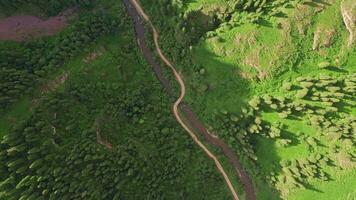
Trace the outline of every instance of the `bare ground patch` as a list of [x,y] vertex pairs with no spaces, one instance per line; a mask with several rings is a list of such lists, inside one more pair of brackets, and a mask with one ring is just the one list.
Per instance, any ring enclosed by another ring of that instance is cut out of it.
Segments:
[[87,55],[83,60],[84,63],[89,63],[89,62],[94,60],[98,57],[102,56],[104,54],[100,51],[94,51],[96,52],[92,52]]
[[[260,59],[260,53],[261,49],[259,48],[255,50],[254,50],[249,54],[246,56],[242,62],[243,64],[247,66],[252,67],[257,71],[257,75],[256,75],[259,80],[264,80],[267,76],[268,74],[269,73],[261,68]],[[241,74],[242,76],[247,77],[251,77],[251,75],[247,75],[246,71],[245,74]]]
[[356,3],[349,0],[345,0],[347,1],[343,1],[341,5],[341,12],[345,26],[349,33],[348,46],[350,46],[354,43],[355,39],[356,29]]
[[110,143],[106,140],[102,138],[100,133],[100,129],[97,128],[96,131],[97,143],[101,144],[102,145],[103,145],[110,150],[112,149],[112,144]]
[[248,33],[246,33],[236,34],[235,38],[234,39],[234,43],[236,46],[239,52],[243,53],[242,54],[248,49],[257,45],[257,33],[256,31],[252,31]]
[[18,15],[0,19],[0,40],[24,41],[30,38],[35,38],[43,36],[49,36],[55,34],[67,26],[68,22],[68,18],[74,13],[74,9],[69,9],[63,12],[58,15],[44,20],[39,18],[35,16],[25,15]]
[[69,75],[67,72],[65,72],[59,76],[55,79],[50,82],[44,86],[43,87],[41,91],[42,95],[44,93],[47,93],[56,89],[62,85],[67,79]]
[[336,32],[337,31],[333,28],[330,28],[318,27],[315,33],[314,34],[313,45],[312,49],[314,50],[318,50],[323,47],[329,47],[332,45]]

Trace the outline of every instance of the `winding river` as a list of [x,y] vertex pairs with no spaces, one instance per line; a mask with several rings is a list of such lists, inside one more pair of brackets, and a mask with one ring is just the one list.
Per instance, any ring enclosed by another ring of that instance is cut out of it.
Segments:
[[156,51],[161,60],[168,66],[174,75],[176,80],[179,84],[180,88],[180,94],[174,103],[172,109],[178,123],[186,130],[197,145],[204,151],[206,155],[214,161],[217,168],[223,177],[235,200],[239,200],[237,193],[219,160],[217,158],[199,139],[195,133],[202,135],[206,141],[220,149],[229,160],[230,161],[244,186],[247,200],[255,200],[256,198],[253,184],[251,179],[246,172],[232,150],[222,141],[218,138],[209,133],[202,122],[197,117],[190,107],[182,101],[185,95],[185,84],[180,74],[178,73],[173,65],[165,56],[162,51],[159,44],[159,35],[155,27],[150,20],[148,15],[144,11],[137,0],[123,0],[128,13],[132,18],[134,25],[136,38],[143,55],[154,71],[155,75],[162,85],[169,96],[174,97],[174,94],[171,86],[167,78],[163,75],[161,66],[154,60],[153,52],[147,46],[145,35],[145,24],[149,25],[153,34],[153,38]]

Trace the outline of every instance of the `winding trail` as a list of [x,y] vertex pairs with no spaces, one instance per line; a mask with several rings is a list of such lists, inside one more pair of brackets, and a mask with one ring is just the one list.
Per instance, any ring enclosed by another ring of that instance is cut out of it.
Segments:
[[[161,67],[154,61],[152,53],[148,48],[145,39],[143,22],[141,17],[149,24],[152,30],[155,48],[160,58],[172,71],[180,87],[180,94],[174,103],[173,108],[173,112],[179,124],[186,130],[197,145],[214,161],[217,168],[222,175],[235,200],[239,200],[237,193],[232,185],[230,180],[220,162],[216,157],[198,138],[194,132],[197,131],[210,143],[219,148],[228,157],[230,162],[234,167],[242,182],[246,193],[246,199],[251,200],[255,200],[256,198],[254,191],[253,184],[247,173],[242,168],[240,163],[235,156],[234,152],[223,142],[210,134],[204,126],[202,122],[200,122],[190,107],[183,102],[186,90],[184,82],[180,74],[176,70],[175,68],[165,56],[162,51],[159,44],[159,35],[149,18],[145,13],[137,0],[123,0],[129,14],[133,18],[137,40],[141,50],[148,63],[152,66],[156,76],[164,87],[166,91],[170,96],[174,96],[169,82],[163,75]],[[181,116],[180,110],[183,112],[184,116]]]

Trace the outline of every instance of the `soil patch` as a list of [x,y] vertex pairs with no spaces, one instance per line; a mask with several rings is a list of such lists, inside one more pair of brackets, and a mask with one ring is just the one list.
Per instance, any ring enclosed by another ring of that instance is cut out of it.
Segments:
[[50,82],[42,88],[42,93],[47,93],[56,89],[62,85],[67,79],[69,74],[66,72],[65,72],[59,76],[55,79]]
[[94,60],[98,57],[102,56],[103,54],[102,52],[98,51],[90,53],[83,59],[84,64],[85,63],[88,63]]
[[344,23],[346,27],[349,32],[349,35],[348,46],[350,46],[354,43],[355,39],[354,36],[356,32],[356,3],[351,1],[352,0],[346,0],[342,2],[341,7],[341,11]]
[[96,131],[97,143],[98,143],[105,146],[107,149],[111,150],[112,148],[112,144],[106,140],[101,137],[100,131],[98,128]]
[[63,29],[68,23],[68,17],[73,14],[74,9],[69,9],[57,15],[44,20],[39,18],[35,16],[25,15],[18,15],[0,19],[0,40],[23,41],[32,38],[37,38],[37,37],[53,35]]

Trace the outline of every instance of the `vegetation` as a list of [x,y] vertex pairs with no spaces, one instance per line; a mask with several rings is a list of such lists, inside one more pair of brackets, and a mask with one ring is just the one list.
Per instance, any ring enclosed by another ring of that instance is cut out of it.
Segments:
[[[231,6],[230,2],[200,0],[183,4],[178,6],[172,5],[177,9],[175,13],[170,12],[170,19],[163,19],[154,16],[169,15],[164,9],[159,10],[149,4],[144,4],[155,24],[159,25],[161,41],[167,55],[180,68],[189,87],[187,99],[214,134],[221,138],[234,150],[257,185],[257,199],[341,199],[354,198],[353,192],[355,164],[354,132],[355,108],[354,86],[355,66],[355,46],[348,46],[348,34],[342,19],[339,0],[329,4],[315,1],[288,1],[282,2],[264,1],[263,5],[256,1],[256,6],[247,7],[249,1],[237,1],[239,6]],[[201,20],[208,17],[218,23],[207,32],[201,31],[198,37],[190,32],[207,27]],[[185,19],[184,16],[192,13],[200,13],[200,17]],[[347,163],[347,168],[339,167],[342,162]],[[262,182],[267,179],[269,188]],[[256,15],[256,20],[249,20]],[[275,189],[280,194],[275,196]],[[342,155],[341,161],[337,155]]]
[[116,17],[109,14],[101,13],[94,14],[83,16],[75,23],[70,26],[67,31],[58,35],[54,38],[40,39],[38,40],[16,45],[11,45],[11,44],[2,46],[0,50],[0,57],[1,79],[0,90],[1,98],[0,100],[1,110],[6,108],[18,99],[25,91],[29,91],[35,83],[41,80],[48,72],[53,71],[63,65],[65,60],[76,55],[84,48],[101,36],[117,31],[119,21]]
[[[128,199],[147,198],[160,199],[186,197],[193,197],[197,191],[188,185],[196,180],[206,183],[205,187],[214,186],[216,181],[222,181],[215,172],[213,166],[203,158],[202,152],[197,152],[193,145],[177,126],[172,117],[166,118],[170,115],[168,109],[162,112],[162,108],[168,108],[167,99],[159,97],[150,96],[152,103],[145,98],[145,104],[131,104],[132,92],[125,88],[116,87],[107,82],[97,85],[93,81],[79,91],[71,84],[78,84],[83,79],[77,77],[75,81],[70,79],[63,92],[56,92],[44,99],[40,106],[34,113],[29,120],[15,127],[3,140],[1,144],[1,160],[3,164],[1,170],[1,199],[119,199],[123,198]],[[98,134],[112,142],[113,148],[97,144]],[[211,195],[217,199],[226,198],[226,192],[223,187],[225,193],[205,194]],[[127,94],[113,96],[120,90],[125,90]],[[143,96],[134,96],[138,101],[142,101]],[[91,95],[94,87],[98,93]],[[105,106],[94,102],[106,102]],[[193,156],[198,156],[197,160],[191,160]],[[122,105],[118,102],[130,102]],[[103,98],[96,98],[99,93]],[[155,94],[161,93],[156,90]]]
[[[152,199],[226,199],[230,197],[222,179],[214,167],[214,163],[205,157],[204,153],[197,148],[175,121],[170,109],[171,100],[165,94],[142,57],[135,40],[132,25],[120,1],[116,3],[104,12],[83,13],[67,28],[56,36],[23,43],[3,42],[0,59],[2,72],[2,96],[9,96],[1,102],[2,112],[7,116],[12,116],[15,109],[12,105],[17,105],[26,99],[30,99],[21,116],[28,115],[21,121],[8,121],[9,129],[2,139],[0,145],[0,199]],[[107,8],[109,1],[100,5]]]
[[[304,80],[308,80],[316,86],[297,90],[297,95],[289,95],[295,97],[294,99],[281,96],[273,97],[269,95],[265,95],[261,98],[257,96],[252,98],[249,102],[249,107],[242,110],[243,115],[237,116],[226,113],[219,114],[212,120],[225,125],[217,128],[215,132],[220,133],[221,137],[226,138],[230,145],[239,147],[241,156],[246,155],[257,164],[259,163],[258,155],[255,153],[259,147],[250,145],[260,137],[265,137],[273,140],[277,147],[282,150],[295,147],[301,150],[304,148],[312,154],[311,156],[294,159],[291,154],[286,154],[287,157],[282,159],[279,166],[274,163],[275,169],[271,172],[267,176],[271,183],[279,190],[282,197],[286,197],[293,188],[307,188],[310,180],[317,179],[324,181],[330,180],[330,176],[324,170],[329,166],[334,165],[334,172],[340,169],[347,169],[354,168],[355,154],[354,144],[355,140],[354,134],[356,118],[345,109],[346,105],[355,106],[355,100],[353,96],[353,90],[345,85],[355,84],[354,78],[355,74],[342,76],[337,78],[331,76],[321,75],[319,77],[309,78],[299,77],[294,88],[302,87],[306,85]],[[310,129],[317,130],[313,133],[305,133],[300,131],[290,132],[290,120],[293,123],[303,123]],[[302,98],[298,95],[299,91],[311,90],[310,95],[304,94]],[[289,91],[285,96],[296,91]],[[342,157],[340,161],[338,157],[340,153]],[[339,92],[329,92],[337,89]]]
[[[71,7],[84,8],[65,30],[54,36],[19,43],[0,41],[0,135],[5,135],[0,143],[0,199],[212,199],[230,199],[229,192],[213,163],[200,151],[174,119],[171,113],[171,100],[164,92],[137,47],[132,24],[120,1],[102,0],[94,1],[0,1],[0,10],[7,10],[4,15],[26,11],[33,13],[41,9],[48,17]],[[236,154],[256,186],[257,199],[354,199],[356,194],[354,190],[356,165],[356,111],[355,106],[356,74],[355,45],[349,45],[349,33],[344,24],[340,8],[341,0],[329,1],[212,0],[172,1],[160,0],[154,3],[142,0],[142,4],[160,33],[160,43],[165,53],[182,74],[187,87],[187,96],[185,100],[214,135],[224,141]],[[147,39],[151,46],[153,42],[148,32]],[[223,163],[225,168],[230,169],[227,161]],[[221,152],[209,147],[221,157]],[[168,76],[173,83],[173,75]]]

